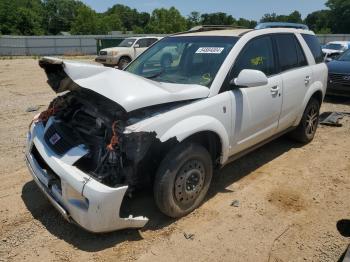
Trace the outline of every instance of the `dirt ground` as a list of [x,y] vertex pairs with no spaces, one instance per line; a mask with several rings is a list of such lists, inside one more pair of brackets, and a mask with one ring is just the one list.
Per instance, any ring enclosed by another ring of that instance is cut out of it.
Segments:
[[[46,83],[46,77],[34,59],[0,60],[0,221],[0,261],[176,261],[337,261],[341,257],[350,241],[337,230],[337,222],[343,219],[350,219],[350,117],[343,118],[343,127],[320,127],[314,141],[309,145],[301,146],[283,137],[267,145],[224,168],[216,174],[207,200],[199,209],[184,218],[176,220],[170,219],[161,214],[156,208],[150,192],[144,192],[141,198],[130,203],[142,208],[141,212],[150,218],[150,222],[145,228],[138,230],[125,230],[108,234],[94,235],[66,222],[44,197],[33,182],[24,162],[24,143],[29,122],[37,112],[27,113],[26,109],[30,106],[40,106],[43,111],[54,95]],[[350,100],[342,99],[328,99],[322,107],[322,111],[350,112]]]

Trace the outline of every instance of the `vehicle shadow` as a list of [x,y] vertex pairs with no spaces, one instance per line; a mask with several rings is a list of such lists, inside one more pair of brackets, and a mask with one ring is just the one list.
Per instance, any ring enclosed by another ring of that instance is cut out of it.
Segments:
[[[153,198],[152,188],[149,188],[137,193],[134,198],[123,201],[121,215],[124,217],[130,214],[135,216],[140,215],[147,216],[150,220],[145,227],[139,230],[133,229],[101,234],[96,234],[90,233],[79,227],[73,224],[66,222],[61,216],[50,204],[37,187],[34,181],[30,181],[22,188],[22,198],[26,206],[36,220],[38,220],[50,233],[74,246],[79,249],[89,252],[99,251],[119,244],[125,241],[137,241],[142,240],[141,232],[150,230],[154,231],[165,227],[177,221],[164,215],[157,209]],[[225,188],[230,185],[249,175],[255,170],[269,162],[293,148],[302,146],[284,137],[282,137],[260,148],[228,165],[222,169],[215,172],[210,190],[206,198],[206,201],[218,194],[224,192],[231,192]]]
[[250,153],[218,170],[213,178],[212,184],[208,194],[207,199],[214,197],[217,193],[231,193],[231,191],[226,189],[229,186],[245,177],[249,176],[253,172],[262,166],[266,164],[280,156],[286,153],[290,150],[294,148],[298,148],[304,145],[295,142],[285,136],[281,136],[283,137],[277,139]]

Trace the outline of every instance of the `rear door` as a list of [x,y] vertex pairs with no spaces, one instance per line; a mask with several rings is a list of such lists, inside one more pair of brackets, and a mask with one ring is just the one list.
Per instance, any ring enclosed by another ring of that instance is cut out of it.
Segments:
[[235,88],[232,90],[233,108],[233,124],[234,122],[232,137],[232,146],[231,155],[253,146],[262,141],[272,136],[276,133],[282,104],[282,79],[277,73],[275,52],[272,41],[270,36],[262,36],[249,41],[239,55],[229,75],[229,79],[235,79],[243,69],[252,69],[264,72],[268,78],[268,85],[246,88]]
[[306,56],[296,36],[292,33],[288,33],[282,34],[273,35],[273,39],[276,46],[278,58],[279,66],[278,70],[282,78],[283,84],[282,104],[282,108],[278,127],[278,131],[282,131],[294,124],[299,115],[300,109],[303,103],[304,98],[308,88],[312,82],[313,75],[312,70],[307,61]]

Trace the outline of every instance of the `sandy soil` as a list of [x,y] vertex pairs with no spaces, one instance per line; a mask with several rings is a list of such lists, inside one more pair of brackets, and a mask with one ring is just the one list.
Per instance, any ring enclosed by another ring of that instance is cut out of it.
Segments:
[[[215,177],[207,200],[199,209],[182,219],[174,220],[164,217],[156,208],[150,192],[143,192],[142,197],[132,203],[142,209],[137,211],[148,216],[152,221],[142,230],[125,230],[113,233],[98,235],[90,234],[75,226],[64,221],[39,191],[30,176],[25,165],[23,156],[25,136],[30,121],[35,113],[27,113],[25,109],[36,104],[42,111],[54,96],[53,92],[47,87],[45,75],[34,59],[15,59],[13,60],[0,60],[0,196],[0,261],[128,261],[132,260],[149,261],[338,261],[349,243],[349,239],[341,235],[337,229],[337,222],[342,219],[350,219],[350,117],[344,118],[342,127],[320,127],[314,141],[310,145],[302,146],[282,137],[224,168]],[[331,99],[323,105],[322,111],[350,112],[350,101],[345,99]],[[237,207],[230,205],[235,199]]]

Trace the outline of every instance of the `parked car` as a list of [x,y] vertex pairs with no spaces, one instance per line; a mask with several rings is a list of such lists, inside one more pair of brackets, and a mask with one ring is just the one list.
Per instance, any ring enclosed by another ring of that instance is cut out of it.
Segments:
[[326,59],[326,61],[331,61],[342,53],[350,48],[350,42],[348,41],[335,41],[327,43],[325,46],[322,47],[323,54],[324,52]]
[[149,37],[133,37],[124,39],[120,44],[116,47],[107,48],[100,50],[99,54],[95,60],[97,62],[101,63],[106,66],[118,66],[119,68],[123,68],[139,55],[143,52],[149,47],[156,42],[162,38],[160,37],[151,36]]
[[133,195],[141,188],[149,186],[153,187],[155,202],[162,212],[171,217],[181,217],[190,213],[202,203],[210,185],[214,170],[219,168],[275,138],[287,133],[299,142],[307,143],[313,140],[317,128],[320,107],[326,92],[328,74],[319,42],[313,32],[304,29],[282,28],[267,28],[258,30],[232,29],[219,30],[215,27],[203,27],[191,31],[166,37],[136,58],[124,71],[93,65],[48,58],[41,59],[39,64],[46,72],[50,86],[57,93],[65,92],[52,101],[48,109],[37,116],[30,126],[26,150],[26,162],[36,183],[46,196],[65,218],[92,232],[105,232],[124,228],[143,227],[149,220],[144,216],[121,215],[120,211],[125,195]]
[[333,95],[350,96],[350,49],[349,49],[334,60],[330,62],[327,64],[329,71],[329,76],[328,83],[327,94]]

